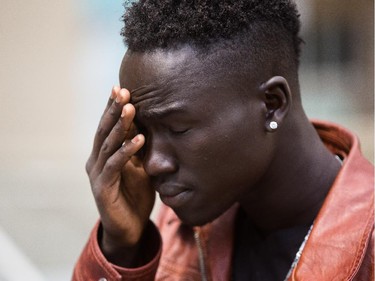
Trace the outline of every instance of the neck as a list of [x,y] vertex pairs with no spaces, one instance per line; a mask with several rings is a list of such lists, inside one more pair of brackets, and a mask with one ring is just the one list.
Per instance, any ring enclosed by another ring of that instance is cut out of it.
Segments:
[[[274,158],[267,172],[258,183],[255,189],[250,191],[248,195],[245,199],[240,201],[241,206],[245,211],[249,218],[263,232],[268,233],[280,229],[294,226],[311,224],[319,211],[329,190],[333,183],[341,166],[335,157],[324,145],[321,141],[315,130],[305,116],[302,121],[285,128],[283,133],[280,130],[281,138],[280,145]],[[293,136],[292,140],[289,136]]]

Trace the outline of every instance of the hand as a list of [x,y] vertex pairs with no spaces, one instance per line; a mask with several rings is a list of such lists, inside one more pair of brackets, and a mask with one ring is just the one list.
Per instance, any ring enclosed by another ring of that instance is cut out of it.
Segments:
[[148,177],[143,168],[142,161],[134,154],[145,144],[145,137],[141,134],[136,135],[136,129],[133,121],[135,114],[135,108],[130,102],[130,94],[128,90],[114,87],[96,133],[92,152],[86,165],[86,169],[89,177],[92,189],[101,218],[103,233],[101,244],[102,250],[105,255],[112,256],[122,248],[135,248],[141,237],[147,223],[155,201],[155,191],[151,188]]

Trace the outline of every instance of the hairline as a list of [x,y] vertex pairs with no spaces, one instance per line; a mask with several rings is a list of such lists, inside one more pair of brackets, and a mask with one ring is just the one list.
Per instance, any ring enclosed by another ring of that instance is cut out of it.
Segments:
[[[192,49],[195,53],[198,64],[198,71],[203,75],[210,71],[216,76],[234,72],[241,76],[251,77],[262,74],[264,75],[263,81],[259,80],[259,83],[265,82],[273,76],[283,76],[291,83],[293,83],[292,87],[299,93],[298,70],[298,57],[294,49],[291,34],[289,39],[284,37],[289,33],[282,27],[275,29],[264,29],[263,24],[275,24],[272,22],[263,22],[254,25],[247,30],[238,33],[230,38],[217,38],[213,41],[207,44],[201,45],[194,42],[176,43],[171,44],[166,47],[156,47],[141,51],[133,50],[129,48],[130,51],[142,53],[165,52],[177,51],[187,47]],[[185,71],[197,72],[196,65],[184,67]]]

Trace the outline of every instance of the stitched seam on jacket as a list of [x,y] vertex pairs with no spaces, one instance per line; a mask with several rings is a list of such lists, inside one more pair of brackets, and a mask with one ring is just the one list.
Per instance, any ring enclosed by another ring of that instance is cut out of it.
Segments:
[[371,210],[365,229],[365,231],[360,242],[360,246],[358,248],[355,256],[356,256],[350,268],[349,273],[351,273],[347,279],[348,280],[352,280],[358,272],[359,270],[359,266],[361,262],[364,259],[368,245],[368,242],[371,237],[369,237],[372,229],[373,229],[373,224],[374,218],[373,213]]

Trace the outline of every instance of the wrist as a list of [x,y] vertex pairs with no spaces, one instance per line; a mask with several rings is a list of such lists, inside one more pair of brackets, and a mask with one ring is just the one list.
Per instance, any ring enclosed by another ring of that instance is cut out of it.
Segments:
[[132,245],[126,245],[120,241],[122,239],[115,239],[106,234],[103,230],[102,225],[99,226],[98,233],[98,240],[99,246],[103,254],[109,262],[115,265],[120,266],[126,268],[133,268],[140,267],[146,264],[151,260],[152,260],[159,250],[161,246],[161,240],[160,235],[157,229],[153,223],[149,221],[146,226],[139,240],[136,244]]

